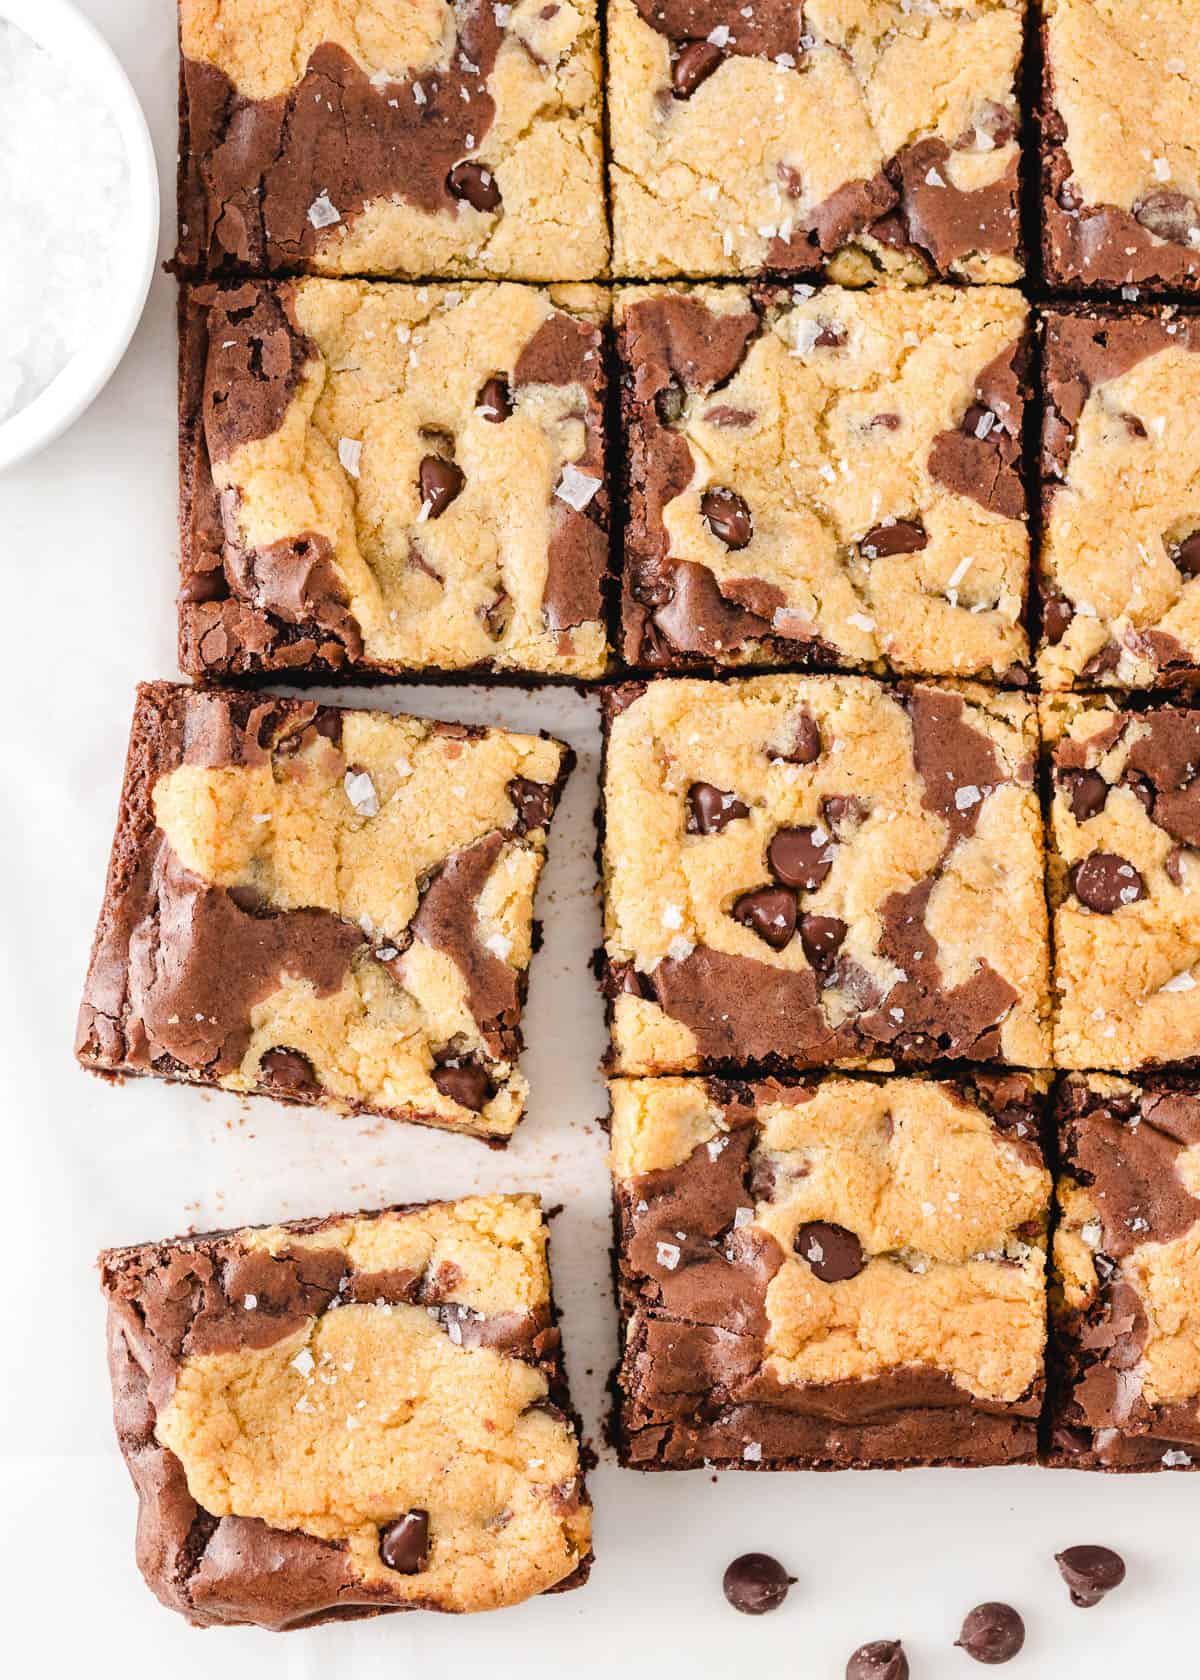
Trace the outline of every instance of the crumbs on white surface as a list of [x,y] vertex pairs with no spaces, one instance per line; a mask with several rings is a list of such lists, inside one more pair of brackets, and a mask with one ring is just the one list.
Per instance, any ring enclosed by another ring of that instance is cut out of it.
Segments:
[[95,336],[129,256],[132,193],[128,159],[117,122],[105,101],[73,68],[58,61],[15,25],[0,19],[0,317],[5,323],[0,349],[0,423],[27,406],[39,396]]

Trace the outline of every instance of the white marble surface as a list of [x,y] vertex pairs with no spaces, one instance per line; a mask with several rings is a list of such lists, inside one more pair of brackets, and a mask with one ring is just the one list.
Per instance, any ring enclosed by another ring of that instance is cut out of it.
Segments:
[[[586,967],[599,927],[591,863],[597,739],[592,705],[565,695],[382,690],[379,704],[564,731],[581,763],[555,831],[529,1013],[532,1113],[508,1155],[427,1131],[362,1124],[143,1082],[112,1089],[80,1073],[70,1057],[74,1018],[108,850],[135,681],[175,674],[174,283],[160,275],[132,352],[94,410],[43,458],[0,479],[0,559],[4,571],[3,774],[0,1118],[5,1142],[0,1410],[0,1576],[5,1604],[5,1665],[13,1675],[77,1672],[93,1680],[159,1673],[199,1680],[218,1663],[229,1680],[267,1673],[359,1677],[487,1672],[501,1676],[610,1676],[617,1663],[635,1676],[718,1677],[743,1664],[796,1680],[840,1680],[847,1653],[862,1640],[903,1634],[916,1680],[976,1672],[951,1643],[964,1610],[984,1598],[1010,1598],[1029,1620],[1027,1651],[1006,1672],[1021,1680],[1077,1673],[1094,1680],[1190,1673],[1196,1659],[1173,1657],[1195,1633],[1197,1480],[1189,1477],[1095,1478],[1033,1471],[881,1474],[636,1477],[605,1460],[593,1478],[598,1562],[587,1589],[475,1620],[409,1616],[276,1638],[251,1631],[194,1632],[155,1604],[133,1567],[134,1500],[112,1440],[94,1255],[101,1244],[150,1238],[188,1226],[283,1217],[485,1186],[535,1186],[567,1208],[555,1228],[555,1259],[572,1379],[594,1441],[615,1337],[608,1287],[607,1187],[600,1130],[602,1018]],[[160,151],[166,231],[172,223],[176,64],[172,0],[86,0],[85,8],[117,47],[145,103]],[[724,1563],[746,1549],[775,1551],[800,1579],[782,1612],[757,1621],[735,1615],[719,1595]],[[1110,1542],[1128,1555],[1131,1577],[1119,1596],[1089,1613],[1071,1609],[1050,1557],[1053,1550],[1082,1541]]]

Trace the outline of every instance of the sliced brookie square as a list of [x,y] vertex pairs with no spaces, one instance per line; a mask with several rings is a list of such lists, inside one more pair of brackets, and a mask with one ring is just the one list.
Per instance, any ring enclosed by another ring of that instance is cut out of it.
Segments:
[[572,757],[560,743],[496,730],[160,683],[139,689],[116,839],[79,1022],[76,1052],[85,1066],[104,1074],[147,1074],[420,1122],[506,1141],[520,1117],[527,1087],[517,1067],[521,1015],[533,937],[533,902],[551,817]]
[[1051,1293],[1052,1352],[1047,1462],[1057,1466],[1112,1471],[1191,1469],[1200,1463],[1200,1095],[1194,1083],[1134,1083],[1101,1075],[1071,1075],[1059,1088],[1057,1107],[1061,1168],[1057,1185],[1058,1219],[1054,1236]]
[[1043,0],[1041,20],[1043,75],[1040,121],[1044,268],[1047,282],[1059,288],[1193,290],[1200,286],[1200,12],[1186,0]]
[[1044,686],[1144,688],[1200,679],[1200,462],[1200,436],[1193,421],[1200,394],[1200,325],[1194,312],[1132,310],[1118,306],[1049,311],[1045,323],[1044,381],[1047,400],[1042,441],[1043,529],[1040,555],[1043,637],[1037,665]]
[[998,288],[905,290],[708,286],[622,290],[617,299],[629,489],[622,600],[622,653],[632,666],[670,669],[780,664],[1028,681],[1029,644],[1023,622],[1031,560],[1020,459],[1029,345],[1027,305],[1017,293]]
[[1010,283],[1020,277],[1018,103],[1025,0],[993,0],[943,7],[893,0],[755,0],[608,0],[607,66],[615,272],[630,277],[745,275],[760,272],[817,274],[858,285],[881,276],[915,284],[933,278]]
[[596,287],[403,286],[336,279],[185,289],[181,310],[181,664],[192,675],[222,678],[267,672],[373,678],[420,672],[488,671],[596,678],[606,669],[605,591],[609,568],[603,339],[608,300]]
[[608,242],[602,166],[599,31],[595,0],[401,0],[339,0],[338,5],[261,5],[258,0],[179,0],[181,68],[178,268],[188,276],[291,273],[591,279],[607,272]]
[[101,1258],[117,1436],[138,1495],[137,1562],[157,1598],[199,1626],[251,1623],[280,1630],[404,1609],[479,1612],[583,1583],[591,1562],[590,1513],[551,1295],[546,1228],[535,1196],[477,1197],[190,1237],[107,1251]]
[[1054,930],[1055,1064],[1065,1068],[1106,1068],[1122,1072],[1174,1064],[1200,1065],[1200,779],[1200,710],[1175,705],[1124,712],[1113,699],[1065,695],[1042,699],[1042,725],[1048,752],[1052,797],[1049,842],[1049,882]]
[[827,1077],[801,1084],[671,1079],[612,1082],[612,1143],[622,1341],[619,1424],[622,1461],[638,1469],[895,1467],[906,1464],[1005,1464],[1033,1459],[1044,1384],[1047,1233],[1051,1184],[1042,1156],[1040,1104],[1045,1078],[977,1074],[948,1081]]
[[968,685],[884,687],[867,678],[779,675],[721,682],[670,678],[609,691],[604,795],[605,989],[610,1001],[612,1071],[629,1074],[760,1071],[894,1060],[919,1063],[957,1059],[1049,1067],[1049,980],[1040,811],[1034,789],[1037,743],[1035,708],[1024,697]]

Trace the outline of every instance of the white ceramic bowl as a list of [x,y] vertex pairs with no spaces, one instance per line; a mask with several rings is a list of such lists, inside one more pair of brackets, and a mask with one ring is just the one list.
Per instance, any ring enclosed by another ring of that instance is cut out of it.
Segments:
[[156,263],[160,215],[158,179],[155,156],[146,120],[136,95],[115,54],[95,27],[67,0],[0,0],[0,18],[18,26],[53,56],[87,77],[107,102],[120,131],[128,157],[131,188],[131,235],[126,266],[92,341],[84,347],[39,396],[0,424],[0,471],[29,457],[55,439],[80,417],[104,388],[121,360],[141,319]]

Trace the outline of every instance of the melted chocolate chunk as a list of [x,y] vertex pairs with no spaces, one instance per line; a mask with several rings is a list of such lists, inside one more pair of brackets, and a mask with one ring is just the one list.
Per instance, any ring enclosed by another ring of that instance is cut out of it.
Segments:
[[515,777],[507,784],[506,791],[515,808],[516,816],[514,831],[521,838],[536,830],[544,828],[549,824],[555,808],[556,790],[553,786],[536,782],[524,777]]
[[800,933],[803,950],[812,966],[822,972],[831,967],[844,941],[847,931],[847,924],[839,918],[806,913],[800,920]]
[[672,71],[672,82],[675,98],[687,100],[705,80],[714,73],[724,58],[724,54],[720,48],[706,40],[693,40],[682,45],[675,59]]
[[734,1608],[744,1614],[761,1615],[781,1607],[794,1580],[776,1559],[767,1554],[751,1553],[736,1558],[726,1569],[722,1583],[725,1597]]
[[1022,1648],[1025,1640],[1025,1628],[1021,1616],[1009,1605],[998,1602],[987,1602],[974,1608],[965,1619],[956,1645],[978,1662],[990,1665],[1003,1664],[1015,1657]]
[[486,1070],[479,1062],[466,1058],[453,1058],[435,1068],[432,1074],[433,1083],[442,1095],[451,1101],[476,1113],[482,1112],[493,1094],[492,1082]]
[[502,423],[510,417],[513,411],[512,397],[507,381],[501,376],[495,376],[485,382],[476,399],[476,407],[487,421],[497,424]]
[[872,1642],[862,1646],[851,1655],[846,1667],[846,1680],[909,1680],[909,1663],[900,1641],[886,1640]]
[[1076,896],[1085,907],[1099,914],[1113,914],[1123,906],[1132,904],[1145,897],[1145,885],[1142,877],[1134,866],[1118,854],[1094,852],[1073,867],[1071,874],[1071,883]]
[[1074,605],[1063,595],[1051,595],[1043,602],[1043,629],[1046,640],[1051,645],[1058,645],[1062,640],[1074,616]]
[[920,551],[927,546],[928,538],[921,521],[897,519],[891,522],[878,525],[868,531],[859,544],[860,550],[864,557],[871,560]]
[[422,503],[422,511],[430,521],[440,517],[461,492],[465,483],[465,475],[455,463],[440,456],[430,454],[422,459],[419,470],[419,485]]
[[400,1574],[411,1575],[423,1572],[427,1566],[429,1554],[429,1516],[427,1511],[415,1509],[390,1523],[380,1532],[379,1555],[386,1566]]
[[749,928],[774,950],[783,950],[795,935],[797,923],[797,907],[794,894],[781,888],[764,887],[741,895],[734,904],[730,913],[734,920]]
[[1062,771],[1056,779],[1065,790],[1072,813],[1076,821],[1081,823],[1092,819],[1104,809],[1109,793],[1109,784],[1097,771]]
[[700,782],[692,785],[688,793],[687,832],[706,836],[721,832],[731,821],[749,816],[749,808],[733,794],[706,783]]
[[827,1285],[849,1280],[861,1273],[867,1263],[860,1241],[854,1233],[836,1223],[817,1221],[804,1223],[797,1233],[794,1245],[796,1253],[807,1262],[815,1276]]
[[1172,551],[1172,560],[1183,576],[1190,578],[1200,575],[1200,531],[1193,533],[1175,546]]
[[485,165],[473,160],[468,160],[460,163],[450,170],[447,179],[447,189],[453,197],[463,200],[480,212],[491,212],[499,208],[501,201],[501,194],[494,175]]
[[1066,1549],[1054,1558],[1068,1587],[1072,1603],[1078,1607],[1093,1607],[1125,1580],[1126,1564],[1118,1553],[1106,1547],[1095,1545],[1081,1545]]
[[799,713],[794,722],[792,743],[785,749],[772,749],[771,754],[772,759],[784,762],[806,765],[816,762],[822,751],[822,741],[819,726],[809,713]]
[[772,874],[782,885],[798,890],[815,891],[831,872],[834,859],[834,842],[828,832],[814,827],[798,827],[778,830],[768,846],[767,861]]
[[266,1052],[259,1061],[259,1081],[271,1089],[288,1095],[313,1094],[322,1089],[311,1061],[301,1053],[288,1048],[275,1048]]
[[714,535],[730,550],[739,551],[747,547],[752,540],[753,528],[749,507],[741,496],[727,488],[719,487],[705,493],[701,499],[701,512]]

